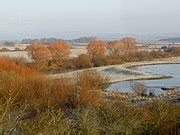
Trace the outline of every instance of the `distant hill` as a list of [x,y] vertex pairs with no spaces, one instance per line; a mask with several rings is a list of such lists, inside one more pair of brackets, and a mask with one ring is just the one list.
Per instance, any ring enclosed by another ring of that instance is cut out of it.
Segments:
[[158,40],[158,41],[172,43],[180,43],[180,37],[175,37],[173,38],[166,38]]

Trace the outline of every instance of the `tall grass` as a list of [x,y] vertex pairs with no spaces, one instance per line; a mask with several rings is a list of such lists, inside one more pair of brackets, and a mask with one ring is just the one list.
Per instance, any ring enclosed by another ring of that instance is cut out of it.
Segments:
[[[6,71],[10,72],[11,71],[19,73],[25,75],[25,74],[29,74],[36,73],[36,72],[35,70],[24,65],[22,64],[25,63],[21,61],[23,60],[21,59],[18,60],[6,57],[0,57],[0,71]],[[22,65],[19,64],[21,63]]]
[[[49,118],[49,125],[54,125],[59,124],[59,122],[62,118],[62,122],[68,123],[71,121],[67,120],[64,120],[65,115],[66,114],[71,113],[69,110],[81,107],[93,106],[94,107],[99,105],[102,97],[101,94],[108,81],[106,77],[93,70],[88,70],[76,75],[72,78],[61,78],[58,80],[52,80],[39,73],[30,72],[32,70],[27,70],[28,72],[24,72],[24,67],[20,65],[15,64],[14,61],[8,58],[0,67],[0,101],[2,109],[1,116],[1,124],[4,133],[21,132],[22,129],[24,133],[29,132],[41,132],[40,126],[47,126],[44,124],[42,124],[43,120],[48,121]],[[59,129],[61,126],[62,132],[70,130],[62,123],[62,125],[58,125]],[[61,117],[55,115],[61,115],[55,110],[64,110],[65,114],[60,116]],[[40,116],[45,114],[43,113],[47,113],[48,117],[47,119]],[[30,122],[21,123],[21,121],[27,120],[25,119],[30,119]],[[51,128],[53,129],[52,133],[56,133],[55,128]],[[38,112],[41,115],[37,117]],[[11,68],[13,67],[19,67],[17,68]],[[20,124],[23,127],[19,127]],[[58,130],[57,133],[60,133]],[[51,110],[50,112],[47,110]],[[23,126],[25,126],[25,130]],[[67,128],[67,130],[63,129]]]

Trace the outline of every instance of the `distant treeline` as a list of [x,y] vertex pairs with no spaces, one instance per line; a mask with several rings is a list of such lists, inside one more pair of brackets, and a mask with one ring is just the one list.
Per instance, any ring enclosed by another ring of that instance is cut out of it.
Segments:
[[96,39],[96,37],[80,37],[80,38],[69,40],[60,39],[56,38],[49,38],[35,39],[24,39],[20,42],[23,44],[32,44],[40,42],[46,44],[52,44],[54,42],[61,41],[65,41],[69,43],[88,43],[92,40]]

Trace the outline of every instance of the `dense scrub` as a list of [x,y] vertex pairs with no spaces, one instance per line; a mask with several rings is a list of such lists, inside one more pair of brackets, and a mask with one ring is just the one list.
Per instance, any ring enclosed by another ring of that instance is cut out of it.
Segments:
[[9,72],[12,71],[16,72],[20,74],[27,75],[25,74],[29,74],[38,73],[32,68],[28,67],[27,62],[23,59],[13,59],[6,57],[0,57],[0,71],[5,71]]
[[119,55],[111,56],[107,55],[101,56],[97,56],[93,58],[91,57],[87,54],[81,55],[77,58],[73,59],[75,60],[70,60],[69,62],[71,66],[67,68],[76,69],[88,68],[95,67],[104,66],[108,65],[121,64],[128,62],[148,61],[150,61],[156,59],[172,57],[175,57],[180,56],[180,49],[178,48],[171,48],[173,49],[169,52],[155,51],[147,52],[149,51],[144,51],[134,52],[128,55],[124,54],[125,55]]
[[42,134],[48,135],[57,134],[98,134],[103,135],[108,134],[128,134],[132,135],[151,134],[151,135],[155,134],[172,135],[177,134],[179,111],[179,106],[165,101],[157,100],[149,102],[143,102],[139,104],[135,104],[127,99],[121,98],[117,92],[117,96],[110,95],[108,96],[102,92],[107,86],[108,78],[105,76],[93,70],[86,70],[78,74],[75,74],[73,78],[61,78],[58,80],[51,80],[42,74],[30,69],[20,62],[7,58],[1,58],[1,62],[0,69],[0,131],[3,134],[33,134],[31,135]]
[[63,77],[57,80],[52,80],[47,77],[41,73],[36,72],[26,67],[23,67],[14,63],[14,60],[7,58],[0,58],[5,61],[1,61],[2,65],[0,65],[0,87],[0,98],[3,105],[9,99],[13,100],[13,103],[17,105],[21,105],[25,103],[34,105],[34,103],[38,103],[41,106],[45,107],[57,105],[57,104],[62,105],[71,103],[75,106],[82,105],[98,105],[101,97],[101,93],[106,86],[108,81],[107,77],[93,70],[86,70],[80,73],[76,74],[72,78],[68,77],[65,78]]

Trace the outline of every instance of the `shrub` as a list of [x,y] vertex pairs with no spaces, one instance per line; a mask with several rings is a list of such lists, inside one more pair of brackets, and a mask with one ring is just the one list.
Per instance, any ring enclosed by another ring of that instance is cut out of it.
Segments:
[[101,93],[103,90],[107,85],[108,80],[106,77],[99,73],[95,71],[91,70],[91,71],[87,70],[75,75],[72,79],[67,77],[63,78],[61,78],[58,80],[51,80],[41,74],[20,74],[16,72],[5,71],[1,71],[0,78],[1,84],[0,99],[5,103],[9,98],[13,99],[13,104],[20,105],[26,103],[26,104],[35,105],[39,105],[43,107],[47,107],[52,106],[56,107],[65,106],[72,106],[76,107],[80,105],[90,105],[95,106],[99,104],[101,99]]
[[0,71],[6,71],[10,72],[11,71],[25,75],[26,74],[32,74],[37,72],[33,69],[23,65],[20,65],[20,61],[6,57],[0,57]]
[[138,110],[135,106],[133,106],[127,102],[123,102],[121,99],[120,102],[118,97],[116,101],[114,98],[113,102],[108,101],[107,103],[106,101],[98,108],[97,109],[97,116],[98,120],[100,123],[99,128],[102,134],[135,134],[136,128],[137,130],[140,126],[141,127],[139,111]]
[[146,96],[148,91],[148,90],[145,84],[144,83],[140,83],[136,82],[136,83],[131,84],[131,87],[134,92],[139,96]]
[[9,99],[11,98],[13,100],[13,104],[18,105],[25,104],[23,103],[32,104],[37,103],[46,105],[48,104],[44,102],[48,102],[47,99],[49,97],[45,97],[47,96],[48,89],[49,91],[50,82],[47,78],[41,75],[35,75],[31,76],[31,74],[27,75],[23,75],[12,72],[1,71],[0,77],[1,85],[0,98],[3,102],[4,103]]
[[102,55],[99,55],[95,57],[92,59],[93,66],[96,67],[103,66],[107,65],[108,61],[107,57]]
[[142,113],[142,118],[141,122],[142,127],[140,129],[141,133],[144,134],[175,134],[177,129],[175,128],[177,127],[179,114],[178,113],[178,105],[173,104],[165,101],[158,100],[156,101],[144,104],[141,108],[140,110]]
[[170,52],[172,56],[180,56],[180,47],[172,47],[171,49],[170,47]]
[[92,61],[92,57],[86,54],[82,54],[78,56],[79,57],[75,59],[73,63],[75,65],[76,69],[80,69],[89,68],[93,67]]
[[101,97],[102,92],[108,85],[108,83],[109,79],[104,75],[94,70],[85,70],[77,75],[77,85],[76,83],[78,94],[78,102],[81,104],[98,105],[100,103],[101,99],[102,95]]

